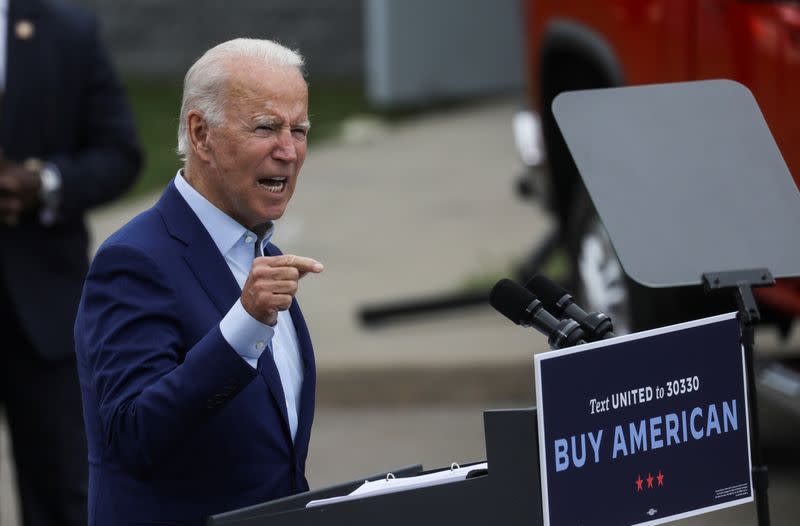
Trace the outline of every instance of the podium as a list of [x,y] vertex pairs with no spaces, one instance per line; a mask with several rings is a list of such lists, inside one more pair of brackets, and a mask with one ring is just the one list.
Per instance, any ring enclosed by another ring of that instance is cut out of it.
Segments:
[[761,317],[751,288],[772,285],[775,278],[800,276],[800,256],[795,229],[800,222],[800,194],[752,93],[745,86],[730,80],[702,81],[561,93],[553,102],[554,115],[592,201],[608,232],[626,275],[651,288],[702,285],[708,291],[732,290],[738,303],[746,365],[751,419],[752,471],[759,525],[769,525],[767,472],[761,454],[754,353],[754,327]]
[[[490,524],[537,526],[542,524],[542,514],[539,470],[536,408],[484,411],[484,426],[488,473],[454,482],[373,496],[310,508],[305,505],[312,500],[348,494],[362,484],[364,480],[355,481],[213,516],[208,521],[209,526],[353,526],[379,524],[386,526],[417,524]],[[418,465],[392,472],[396,475],[412,475],[425,474]]]

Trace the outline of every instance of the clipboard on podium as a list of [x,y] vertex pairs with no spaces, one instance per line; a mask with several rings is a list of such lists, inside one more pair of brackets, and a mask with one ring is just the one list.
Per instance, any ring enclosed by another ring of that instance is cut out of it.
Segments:
[[[511,526],[537,526],[542,524],[536,412],[535,408],[484,411],[484,427],[488,468],[482,464],[457,468],[465,471],[464,476],[433,485],[423,485],[389,493],[376,493],[368,496],[333,500],[308,507],[309,502],[347,495],[365,483],[363,479],[209,517],[208,526],[353,526],[379,523],[383,526],[398,526],[416,523],[458,524],[462,525],[496,523]],[[419,479],[453,471],[452,466],[425,472],[417,465],[391,471],[395,478],[411,476]],[[369,478],[374,481],[387,478],[388,473]]]

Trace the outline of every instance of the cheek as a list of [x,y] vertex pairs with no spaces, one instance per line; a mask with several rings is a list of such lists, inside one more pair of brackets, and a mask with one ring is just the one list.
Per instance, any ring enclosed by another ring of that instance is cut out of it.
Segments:
[[296,150],[298,157],[299,162],[302,163],[305,159],[307,151],[308,145],[309,144],[305,141],[298,143],[296,147]]
[[307,143],[303,143],[296,147],[297,160],[295,164],[296,168],[296,172],[299,172],[304,163],[306,158],[307,148]]
[[229,165],[235,163],[237,159],[240,155],[240,149],[236,141],[231,141],[229,140],[224,142],[221,151]]
[[229,130],[219,129],[218,133],[212,136],[213,140],[212,147],[217,154],[216,156],[220,164],[227,166],[234,164],[241,153],[240,149],[239,140],[231,134]]

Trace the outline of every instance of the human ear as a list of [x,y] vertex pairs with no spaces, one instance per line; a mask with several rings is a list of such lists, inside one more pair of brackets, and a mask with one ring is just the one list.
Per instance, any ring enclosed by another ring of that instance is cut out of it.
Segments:
[[209,125],[200,111],[192,109],[188,112],[186,117],[188,134],[192,149],[201,160],[209,161],[210,149]]

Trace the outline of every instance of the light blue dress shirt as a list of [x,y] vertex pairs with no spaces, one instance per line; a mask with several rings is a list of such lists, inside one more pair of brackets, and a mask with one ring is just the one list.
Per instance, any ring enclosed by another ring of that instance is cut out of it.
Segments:
[[[222,335],[235,351],[252,367],[257,368],[258,360],[265,348],[271,349],[280,377],[286,400],[287,411],[292,438],[297,434],[298,410],[303,379],[303,369],[295,327],[288,311],[279,311],[276,327],[271,327],[258,321],[247,312],[239,299],[222,319],[219,325]],[[241,288],[243,287],[254,261],[254,244],[259,236],[244,227],[210,202],[190,185],[179,171],[175,179],[176,188],[209,233]],[[266,233],[262,242],[262,251],[274,233],[274,224]]]

